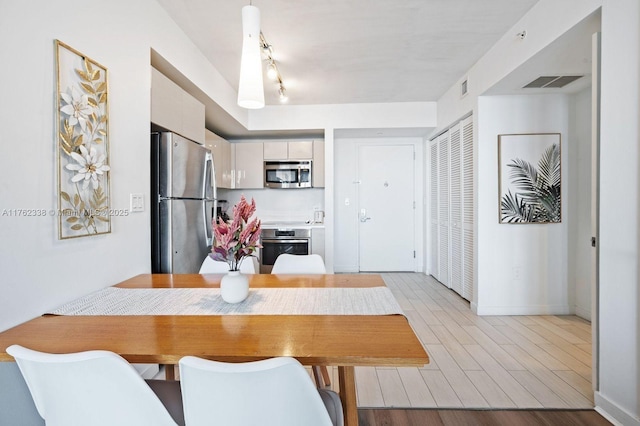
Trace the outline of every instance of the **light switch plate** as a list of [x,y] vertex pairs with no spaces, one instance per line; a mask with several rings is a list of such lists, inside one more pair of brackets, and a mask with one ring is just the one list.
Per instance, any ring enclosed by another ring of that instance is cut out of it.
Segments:
[[140,193],[131,193],[130,196],[130,212],[143,212],[144,210],[144,194]]

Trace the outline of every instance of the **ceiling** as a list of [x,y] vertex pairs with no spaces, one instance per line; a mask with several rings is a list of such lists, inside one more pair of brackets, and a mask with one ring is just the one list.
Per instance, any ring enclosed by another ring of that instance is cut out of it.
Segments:
[[[397,2],[386,0],[253,0],[252,4],[261,10],[261,30],[271,45],[292,105],[436,101],[468,71],[538,0],[404,0]],[[250,2],[246,0],[157,0],[233,88],[237,89],[242,37],[241,8]],[[228,139],[247,137],[248,132],[208,99],[203,99],[197,88],[184,88],[196,94],[207,106],[207,113],[216,107],[216,123],[207,118],[207,126]],[[265,100],[267,105],[278,105],[277,85],[265,78]],[[269,132],[263,132],[251,136],[269,136]],[[386,134],[382,129],[376,129],[375,134]],[[505,86],[495,93],[509,91]],[[316,134],[321,130],[310,130],[308,134]],[[181,76],[168,75],[175,80]]]

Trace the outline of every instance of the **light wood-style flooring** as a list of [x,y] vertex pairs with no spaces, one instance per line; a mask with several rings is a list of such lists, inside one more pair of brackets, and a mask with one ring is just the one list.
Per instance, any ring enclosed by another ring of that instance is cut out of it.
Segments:
[[[591,386],[591,323],[575,316],[476,316],[471,311],[468,302],[431,277],[417,273],[383,273],[383,278],[394,294],[430,357],[431,363],[421,368],[356,367],[357,407],[445,408],[486,409],[578,409],[593,408],[593,392]],[[333,385],[338,383],[336,368],[332,372]]]

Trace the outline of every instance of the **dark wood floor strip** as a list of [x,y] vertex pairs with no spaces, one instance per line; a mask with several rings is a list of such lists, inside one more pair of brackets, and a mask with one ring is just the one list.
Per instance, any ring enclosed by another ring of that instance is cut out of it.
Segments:
[[400,409],[384,408],[382,409],[358,409],[359,426],[419,426],[423,425],[436,426],[538,426],[544,425],[553,426],[608,426],[612,424],[594,410],[456,410],[420,409]]

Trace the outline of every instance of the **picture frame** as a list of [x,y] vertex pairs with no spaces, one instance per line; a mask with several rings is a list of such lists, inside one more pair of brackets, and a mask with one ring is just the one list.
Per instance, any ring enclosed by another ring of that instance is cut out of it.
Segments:
[[498,162],[499,198],[498,202],[499,224],[541,224],[560,223],[562,216],[561,180],[561,133],[533,133],[529,134],[498,134]]
[[62,42],[55,39],[57,88],[55,113],[56,127],[56,135],[55,139],[57,163],[58,235],[59,239],[75,238],[111,233],[109,145],[108,93],[107,68]]

